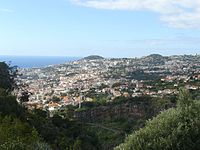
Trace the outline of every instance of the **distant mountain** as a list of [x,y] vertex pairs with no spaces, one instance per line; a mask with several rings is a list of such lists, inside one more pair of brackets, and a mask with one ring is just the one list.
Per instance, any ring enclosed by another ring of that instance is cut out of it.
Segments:
[[96,55],[92,55],[82,58],[86,60],[91,60],[104,59],[102,56]]

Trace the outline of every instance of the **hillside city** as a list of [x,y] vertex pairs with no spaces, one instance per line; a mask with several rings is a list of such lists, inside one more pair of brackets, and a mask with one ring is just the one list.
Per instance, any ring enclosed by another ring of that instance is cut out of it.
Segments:
[[19,81],[28,85],[29,85],[27,89],[31,94],[29,101],[25,104],[28,108],[32,109],[36,108],[51,111],[57,110],[67,105],[77,105],[81,108],[81,103],[85,101],[96,101],[99,97],[107,102],[115,100],[118,97],[137,97],[144,96],[161,97],[177,95],[180,87],[184,87],[197,93],[200,89],[200,56],[198,55],[162,56],[157,54],[153,54],[148,56],[140,58],[105,58],[95,55],[89,56],[79,60],[65,63],[66,64],[55,65],[39,68],[32,68],[20,69],[21,76]]

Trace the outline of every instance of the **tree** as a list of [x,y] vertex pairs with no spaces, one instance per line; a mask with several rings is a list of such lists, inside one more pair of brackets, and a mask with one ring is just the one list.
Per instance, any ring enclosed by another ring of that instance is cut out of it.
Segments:
[[0,95],[4,96],[9,94],[9,93],[15,89],[18,89],[21,94],[18,98],[20,102],[21,103],[26,102],[29,100],[29,96],[32,94],[27,90],[29,86],[16,80],[19,75],[20,77],[20,74],[18,72],[17,66],[9,66],[11,65],[4,63],[6,62],[0,62]]
[[53,96],[51,100],[53,102],[57,103],[61,101],[61,99],[59,97]]
[[190,94],[189,95],[189,91],[183,88],[180,88],[179,92],[180,90],[179,94],[180,92],[179,96],[178,101],[177,105],[178,103],[178,107],[180,107],[184,108],[186,106],[191,104],[192,102],[192,98]]
[[11,91],[15,88],[16,84],[15,83],[15,78],[17,77],[18,73],[17,67],[15,66],[12,67],[4,62],[0,62],[0,88],[2,88],[10,92]]

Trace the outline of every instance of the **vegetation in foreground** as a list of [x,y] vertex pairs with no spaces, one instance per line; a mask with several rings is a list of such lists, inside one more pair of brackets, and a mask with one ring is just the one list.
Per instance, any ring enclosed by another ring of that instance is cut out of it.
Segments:
[[171,108],[163,112],[156,117],[146,123],[146,126],[135,132],[126,138],[125,142],[119,146],[114,149],[117,150],[196,150],[200,149],[200,103],[197,101],[193,101],[189,95],[186,90],[182,90],[179,99],[178,103],[176,108]]

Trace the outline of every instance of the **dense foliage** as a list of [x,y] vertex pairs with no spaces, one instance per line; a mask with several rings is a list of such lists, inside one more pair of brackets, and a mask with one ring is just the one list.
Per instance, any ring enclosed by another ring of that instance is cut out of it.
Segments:
[[0,149],[3,150],[24,150],[31,149],[29,150],[41,149],[45,148],[46,150],[50,149],[50,147],[46,144],[41,142],[41,140],[39,136],[38,135],[37,131],[28,124],[23,122],[18,119],[14,118],[10,116],[2,117],[1,115],[0,120]]
[[4,62],[0,62],[0,88],[1,90],[4,89],[8,91],[10,91],[14,89],[15,85],[15,81],[14,81],[18,71],[17,72],[17,67],[11,67],[5,63]]
[[182,90],[181,94],[179,99],[177,108],[172,108],[162,112],[161,114],[151,120],[147,122],[146,126],[138,131],[135,132],[126,138],[125,143],[124,143],[117,147],[116,150],[173,150],[179,150],[200,149],[200,103],[197,101],[192,101],[190,97],[186,91]]

